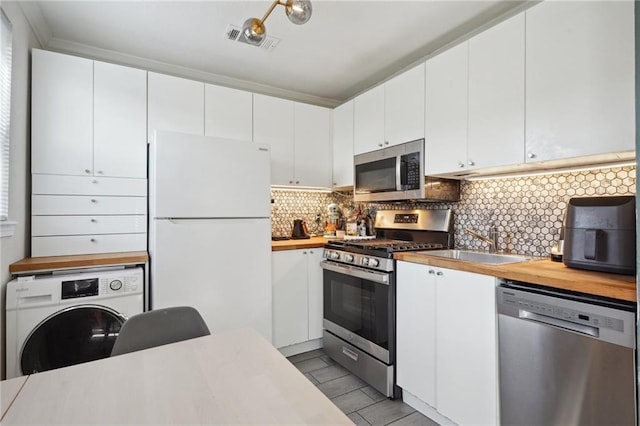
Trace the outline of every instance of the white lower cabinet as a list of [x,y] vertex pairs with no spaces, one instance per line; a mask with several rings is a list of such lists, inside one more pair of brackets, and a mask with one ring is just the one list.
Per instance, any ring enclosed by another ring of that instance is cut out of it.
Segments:
[[397,380],[400,387],[431,407],[439,414],[460,425],[498,425],[497,338],[495,303],[495,291],[496,279],[490,276],[405,262],[398,262],[397,291]]
[[322,248],[309,249],[278,251],[272,253],[273,327],[273,342],[275,347],[280,348],[305,342],[322,337],[322,270],[319,265],[322,258]]

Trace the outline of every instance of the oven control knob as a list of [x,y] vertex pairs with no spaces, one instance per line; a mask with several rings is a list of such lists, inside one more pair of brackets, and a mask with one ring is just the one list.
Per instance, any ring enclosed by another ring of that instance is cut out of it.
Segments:
[[379,261],[376,259],[373,258],[369,259],[369,266],[373,267],[377,267],[379,265]]
[[361,260],[361,264],[364,265],[369,265],[369,258],[363,257]]
[[337,260],[340,259],[340,254],[337,252],[331,252],[331,259]]
[[349,262],[353,262],[354,260],[354,256],[349,254],[345,255],[345,261]]

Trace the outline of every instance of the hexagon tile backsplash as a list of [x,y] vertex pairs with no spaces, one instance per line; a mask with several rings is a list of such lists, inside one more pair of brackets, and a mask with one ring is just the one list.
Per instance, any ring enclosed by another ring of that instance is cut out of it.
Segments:
[[[552,243],[558,239],[567,202],[573,197],[619,195],[636,195],[636,168],[631,166],[523,177],[470,181],[461,181],[461,197],[458,203],[379,203],[362,205],[374,212],[381,209],[432,209],[452,207],[454,215],[455,248],[487,249],[486,244],[466,233],[465,229],[469,228],[488,236],[490,226],[495,225],[498,231],[498,250],[527,255],[548,256]],[[339,193],[315,193],[294,191],[272,190],[272,231],[274,235],[290,235],[293,219],[301,218],[307,221],[310,232],[314,232],[314,221],[317,213],[322,212],[322,224],[326,219],[326,208],[329,203],[336,203],[344,208],[354,203],[351,196]]]

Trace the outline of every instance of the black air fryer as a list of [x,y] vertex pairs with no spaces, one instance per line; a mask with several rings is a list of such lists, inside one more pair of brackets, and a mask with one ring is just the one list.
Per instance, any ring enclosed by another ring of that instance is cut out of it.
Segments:
[[574,198],[570,199],[566,213],[566,224],[564,236],[564,247],[563,262],[568,267],[613,273],[633,275],[636,271],[636,257],[635,242],[636,238],[635,205],[635,196],[613,196],[609,197],[594,197]]

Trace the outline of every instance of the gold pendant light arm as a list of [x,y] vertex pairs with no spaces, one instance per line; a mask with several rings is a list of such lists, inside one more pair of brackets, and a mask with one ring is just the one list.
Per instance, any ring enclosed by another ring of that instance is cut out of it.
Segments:
[[272,12],[277,5],[287,5],[285,4],[287,3],[280,0],[274,0],[274,1],[264,15],[261,20],[262,23],[264,23],[268,17]]

